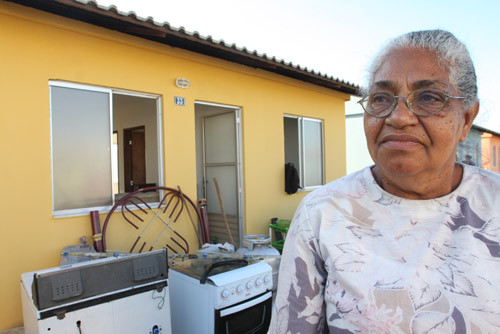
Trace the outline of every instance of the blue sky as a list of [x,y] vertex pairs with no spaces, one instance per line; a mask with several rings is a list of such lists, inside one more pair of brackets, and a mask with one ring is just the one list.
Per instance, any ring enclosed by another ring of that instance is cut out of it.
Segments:
[[158,22],[168,21],[174,27],[182,26],[188,31],[196,31],[205,36],[210,35],[214,38],[232,44],[282,59],[360,85],[364,84],[366,67],[378,49],[390,39],[408,31],[439,28],[449,30],[468,46],[477,70],[481,111],[475,123],[500,132],[500,83],[500,19],[500,1],[492,0],[467,1],[461,0],[429,0],[411,1],[393,0],[377,1],[360,0],[354,1],[334,0],[162,0],[98,0],[98,4],[107,5],[115,4],[121,11],[135,11],[138,16],[151,16]]

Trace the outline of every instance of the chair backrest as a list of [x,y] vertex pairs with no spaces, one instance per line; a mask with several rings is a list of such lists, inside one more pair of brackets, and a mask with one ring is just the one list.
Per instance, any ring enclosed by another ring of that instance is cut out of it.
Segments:
[[207,224],[195,203],[179,189],[155,186],[139,189],[129,193],[116,202],[107,215],[102,226],[102,247],[104,251],[123,251],[133,253],[138,253],[166,247],[172,253],[189,253],[189,243],[185,235],[195,233],[199,246],[209,241]]

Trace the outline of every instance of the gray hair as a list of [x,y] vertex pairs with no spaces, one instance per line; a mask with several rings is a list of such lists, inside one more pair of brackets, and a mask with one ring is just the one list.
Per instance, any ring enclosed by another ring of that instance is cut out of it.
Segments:
[[410,32],[394,39],[378,53],[368,70],[368,87],[372,86],[374,74],[380,67],[387,56],[394,51],[407,48],[420,48],[428,50],[435,53],[438,58],[439,64],[449,71],[449,78],[450,82],[460,95],[465,97],[463,104],[464,108],[468,109],[474,105],[478,100],[477,91],[477,79],[473,63],[469,53],[465,45],[456,38],[452,33],[442,30],[425,30],[421,31]]

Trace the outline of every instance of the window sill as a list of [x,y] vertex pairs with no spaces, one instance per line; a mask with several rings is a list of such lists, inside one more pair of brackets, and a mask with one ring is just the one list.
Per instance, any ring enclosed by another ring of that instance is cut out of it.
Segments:
[[305,188],[302,188],[298,189],[298,192],[310,192],[319,188],[323,186],[324,185],[320,185],[316,186],[313,186]]
[[[52,212],[54,218],[65,218],[82,216],[89,215],[91,211],[99,210],[99,214],[107,214],[112,209],[113,205],[105,206],[73,209],[53,211]],[[157,208],[159,204],[159,197],[158,193],[154,192],[147,193],[140,193],[136,195],[146,202],[149,206]],[[128,193],[120,193],[115,195],[115,202],[117,202]],[[147,206],[144,204],[138,204],[138,208],[134,206],[134,210],[139,209],[147,209]]]

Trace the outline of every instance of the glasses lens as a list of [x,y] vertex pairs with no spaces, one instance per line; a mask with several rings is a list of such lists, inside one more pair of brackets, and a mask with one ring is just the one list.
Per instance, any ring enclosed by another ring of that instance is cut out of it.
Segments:
[[444,106],[446,102],[446,94],[438,90],[428,89],[414,90],[408,97],[408,101],[413,111],[418,114],[423,115],[431,115],[436,113],[440,111]]
[[390,113],[391,110],[394,103],[394,97],[391,93],[383,92],[376,92],[370,94],[362,100],[362,105],[366,112],[371,115],[376,116],[383,116]]

